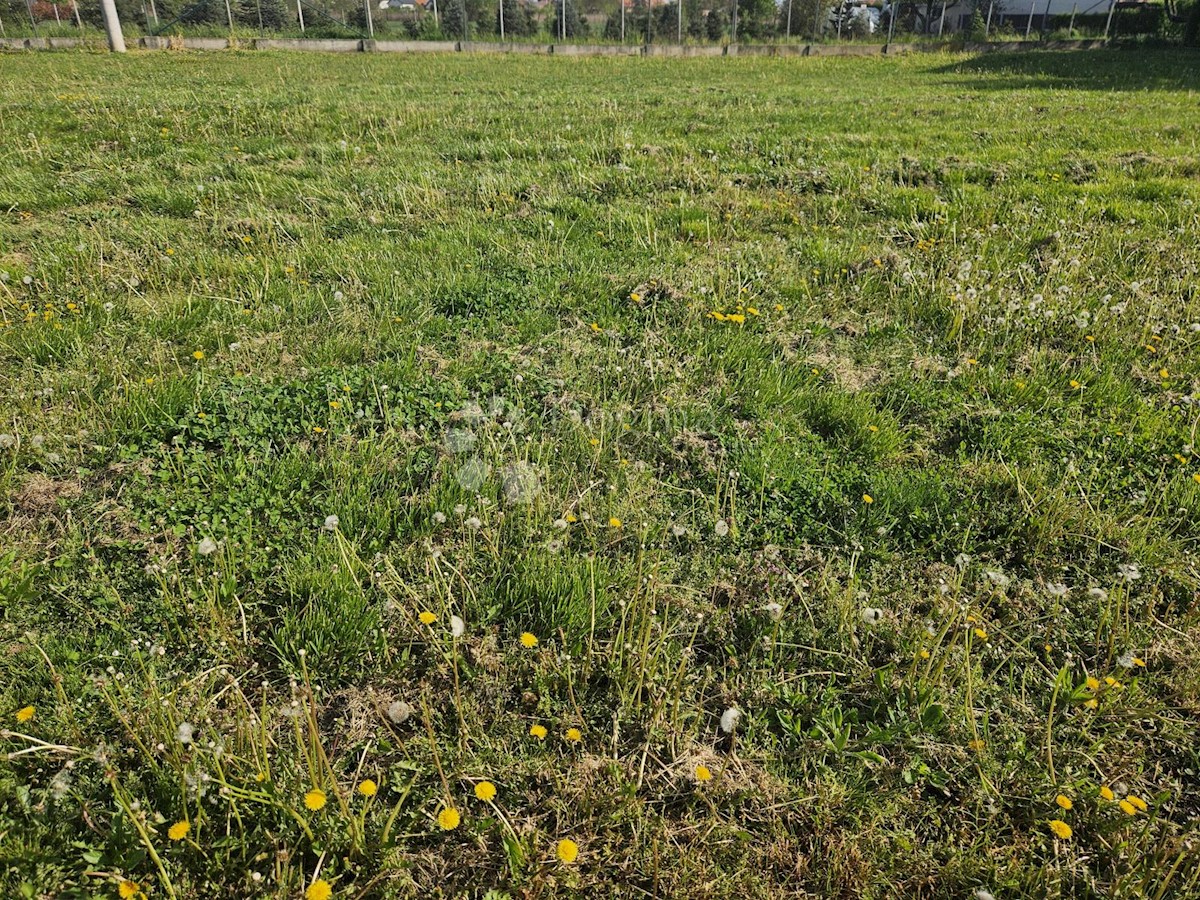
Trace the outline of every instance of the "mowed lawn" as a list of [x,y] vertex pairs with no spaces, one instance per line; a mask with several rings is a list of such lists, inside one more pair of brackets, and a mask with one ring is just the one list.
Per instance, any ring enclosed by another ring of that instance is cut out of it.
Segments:
[[247,53],[0,55],[0,764],[0,887],[11,898],[208,897],[1193,898],[1200,896],[1200,570],[1200,274],[1200,75],[1194,54],[1134,51],[877,59],[588,59]]

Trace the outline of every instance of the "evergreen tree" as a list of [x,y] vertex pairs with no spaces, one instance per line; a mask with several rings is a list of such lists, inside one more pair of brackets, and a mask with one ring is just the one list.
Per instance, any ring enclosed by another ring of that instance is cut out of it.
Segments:
[[564,15],[564,5],[565,7],[565,33],[567,38],[584,36],[587,32],[585,23],[580,16],[577,0],[552,0],[553,13],[548,22],[550,33],[556,37],[562,37],[563,30],[559,17]]
[[[504,32],[506,38],[525,37],[532,35],[536,27],[528,6],[521,0],[503,0]],[[500,12],[498,6],[494,14],[494,30],[497,36],[500,32]]]
[[282,0],[238,0],[233,10],[235,21],[248,27],[261,28],[267,31],[279,31],[291,24],[291,20],[295,15],[290,16],[285,8]]
[[774,0],[738,0],[738,22],[739,40],[768,38],[774,35],[777,22],[777,12]]
[[444,0],[444,5],[439,3],[441,14],[441,31],[447,40],[466,40],[468,24],[467,9],[464,0]]
[[727,25],[725,14],[721,9],[710,9],[705,17],[705,35],[709,41],[718,42],[722,41],[726,35]]

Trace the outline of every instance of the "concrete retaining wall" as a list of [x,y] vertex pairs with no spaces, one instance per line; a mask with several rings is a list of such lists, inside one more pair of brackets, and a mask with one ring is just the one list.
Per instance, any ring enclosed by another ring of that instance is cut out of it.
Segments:
[[274,39],[260,38],[252,41],[251,45],[254,50],[295,50],[319,52],[359,52],[363,50],[363,41],[355,40],[323,39],[319,40],[299,39]]
[[456,42],[426,41],[389,41],[377,40],[371,43],[375,52],[398,53],[445,52],[457,52],[461,46]]
[[[223,38],[176,38],[160,37],[141,37],[129,45],[146,50],[165,50],[175,48],[206,51],[234,49],[249,50],[289,50],[315,52],[448,53],[506,53],[581,57],[592,56],[706,57],[719,56],[840,56],[853,57],[963,51],[971,53],[1082,50],[1100,49],[1108,45],[1104,40],[968,42],[870,44],[700,45],[608,45],[512,43],[259,38],[242,41]],[[0,50],[62,50],[106,46],[103,39],[55,38],[0,38]]]

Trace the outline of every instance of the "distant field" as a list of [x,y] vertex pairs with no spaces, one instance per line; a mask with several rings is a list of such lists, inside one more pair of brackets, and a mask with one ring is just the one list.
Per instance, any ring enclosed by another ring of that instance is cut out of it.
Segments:
[[1200,239],[1199,73],[1194,54],[1120,52],[794,61],[331,56],[236,54],[0,55],[0,750],[0,885],[6,898],[212,897],[1177,898],[1200,897],[1200,568]]

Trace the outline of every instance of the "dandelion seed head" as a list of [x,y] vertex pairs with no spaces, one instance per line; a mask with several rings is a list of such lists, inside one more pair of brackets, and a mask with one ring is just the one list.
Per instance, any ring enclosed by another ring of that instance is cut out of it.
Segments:
[[397,725],[405,723],[412,715],[413,709],[408,703],[402,700],[393,700],[389,705],[387,709],[387,717],[392,723]]
[[340,521],[337,515],[331,515],[327,516],[323,525],[324,530],[332,532],[338,529]]
[[728,734],[733,732],[737,725],[742,715],[742,711],[736,707],[728,707],[722,714],[720,720],[720,730]]
[[210,537],[205,537],[198,543],[197,552],[202,556],[208,556],[215,552],[218,548],[216,542]]

